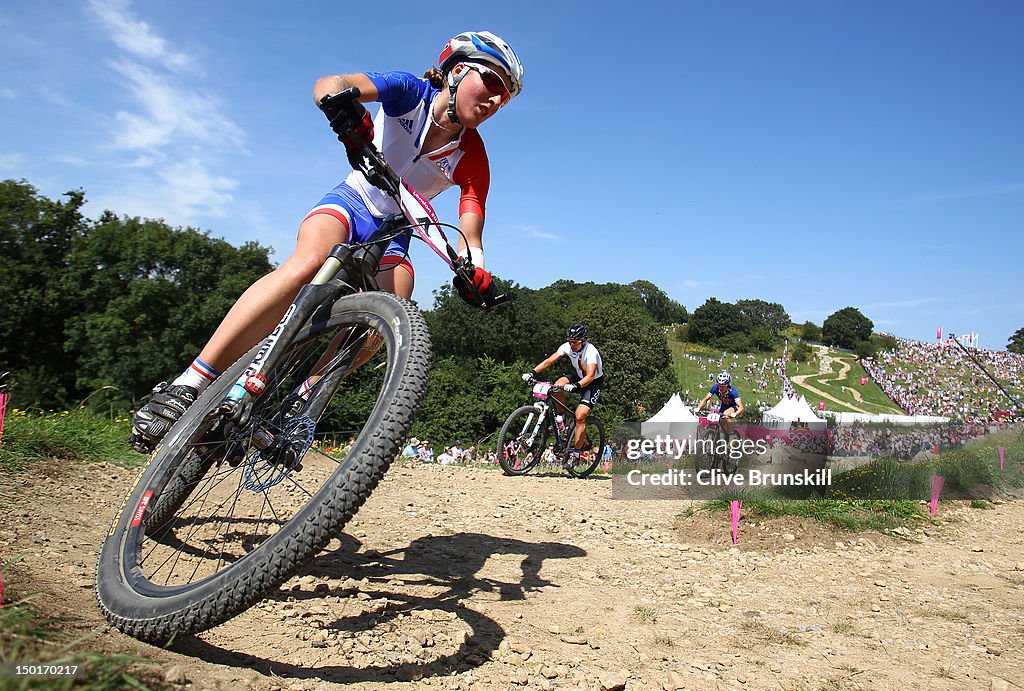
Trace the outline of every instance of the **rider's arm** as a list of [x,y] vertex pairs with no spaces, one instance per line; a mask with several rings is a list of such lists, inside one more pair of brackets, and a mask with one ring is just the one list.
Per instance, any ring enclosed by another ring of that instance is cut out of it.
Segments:
[[737,404],[736,413],[737,417],[743,413],[744,409],[744,404],[740,398],[736,398],[736,406]]
[[592,382],[595,377],[597,369],[597,363],[595,362],[586,365],[585,372],[585,376],[581,378],[577,385],[579,389],[584,389]]
[[364,103],[375,101],[380,97],[377,88],[368,76],[362,73],[334,75],[322,77],[315,82],[313,89],[313,99],[318,106],[323,96],[336,94],[348,88],[357,87],[360,91],[360,101]]
[[711,394],[707,394],[698,404],[697,403],[696,410],[700,410],[711,398]]
[[482,140],[476,130],[469,130],[463,134],[460,147],[465,153],[454,170],[452,179],[460,187],[459,224],[462,235],[458,241],[458,255],[468,257],[476,267],[484,269],[482,234],[484,225],[485,207],[490,182],[489,163]]
[[557,351],[533,368],[535,374],[540,372],[546,369],[555,363],[562,355],[561,351]]
[[478,213],[467,212],[460,215],[459,224],[461,232],[458,243],[458,256],[468,257],[477,268],[485,269],[484,264],[482,242],[482,236],[484,220]]

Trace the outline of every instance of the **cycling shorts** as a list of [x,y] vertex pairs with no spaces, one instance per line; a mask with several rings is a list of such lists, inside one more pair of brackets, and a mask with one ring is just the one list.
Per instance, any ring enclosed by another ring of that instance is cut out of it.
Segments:
[[[594,379],[586,388],[580,390],[581,396],[580,404],[586,405],[592,409],[595,406],[599,399],[603,382],[603,377]],[[572,384],[578,384],[581,379],[577,374],[573,373],[567,376]]]
[[[310,211],[304,220],[314,215],[325,214],[338,219],[349,229],[349,243],[366,242],[386,219],[372,215],[358,192],[347,183],[343,182],[326,194]],[[413,275],[413,267],[408,257],[410,236],[406,235],[390,242],[381,261],[381,268],[403,265]]]

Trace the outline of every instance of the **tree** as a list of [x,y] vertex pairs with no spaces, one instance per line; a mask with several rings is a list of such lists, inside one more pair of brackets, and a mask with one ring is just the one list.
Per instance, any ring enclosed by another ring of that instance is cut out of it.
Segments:
[[859,359],[872,358],[877,354],[877,345],[869,340],[860,340],[855,343],[854,349],[855,353]]
[[490,357],[503,362],[521,360],[534,363],[557,342],[564,338],[567,319],[565,312],[555,300],[547,299],[539,291],[511,284],[507,290],[515,297],[510,303],[486,312],[469,306],[447,284],[434,293],[434,308],[425,314],[431,335],[434,357],[440,359],[451,357],[463,358]]
[[1024,354],[1024,326],[1015,332],[1010,338],[1007,345],[1007,351],[1020,354]]
[[85,232],[86,224],[79,210],[85,202],[84,192],[74,191],[65,194],[66,201],[52,201],[42,196],[28,182],[0,181],[0,277],[0,331],[4,336],[0,341],[0,372],[8,371],[12,373],[8,382],[11,393],[22,409],[34,405],[46,408],[62,407],[77,400],[74,389],[75,369],[63,349],[63,323],[78,310],[74,292],[66,294],[56,280],[66,271],[69,251],[76,239]]
[[736,305],[729,303],[724,303],[712,297],[693,312],[688,323],[689,327],[688,336],[691,342],[713,345],[721,339],[737,331],[742,335],[748,332],[748,326],[747,319]]
[[794,348],[791,355],[791,359],[796,362],[809,362],[813,356],[813,352],[808,344],[804,342],[799,342]]
[[757,328],[764,328],[775,339],[791,325],[791,319],[780,303],[771,303],[758,299],[747,299],[737,301],[736,305],[739,309],[741,314],[747,319],[751,329],[751,335]]
[[801,338],[806,341],[820,341],[822,334],[822,328],[810,321],[806,321],[801,328]]
[[74,316],[67,318],[65,348],[76,364],[76,390],[87,393],[109,384],[123,392],[119,400],[127,405],[147,393],[154,383],[178,373],[200,350],[235,300],[249,285],[272,268],[268,258],[268,249],[251,242],[238,248],[193,228],[171,228],[161,221],[121,218],[106,211],[99,220],[76,240],[69,257],[69,266],[62,278],[67,294],[76,294],[80,300]]
[[657,285],[645,280],[636,280],[628,286],[637,291],[648,314],[660,324],[665,325],[682,323],[687,320],[687,309],[679,303],[670,299]]
[[873,322],[862,314],[859,310],[853,307],[846,307],[830,315],[825,321],[822,328],[822,336],[825,342],[838,347],[853,349],[858,341],[869,341],[873,327]]

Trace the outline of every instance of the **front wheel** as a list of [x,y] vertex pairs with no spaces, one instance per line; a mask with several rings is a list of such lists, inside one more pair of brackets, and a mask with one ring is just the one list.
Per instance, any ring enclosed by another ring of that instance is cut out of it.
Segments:
[[524,475],[534,468],[540,460],[545,449],[549,430],[547,420],[540,409],[530,404],[517,409],[510,414],[500,430],[497,443],[498,461],[506,475]]
[[[280,361],[267,375],[266,388],[236,424],[228,421],[219,410],[225,395],[260,350],[259,344],[218,378],[180,419],[145,463],[114,519],[98,556],[96,593],[101,611],[113,626],[141,640],[160,643],[176,635],[200,632],[241,613],[283,583],[327,545],[366,500],[398,453],[425,393],[430,351],[429,335],[422,316],[411,303],[386,293],[372,292],[341,297],[326,315],[304,327],[284,348]],[[305,382],[310,396],[298,396]]]
[[597,417],[591,415],[586,418],[584,434],[579,447],[573,449],[576,425],[575,418],[571,419],[566,427],[567,448],[566,453],[565,469],[573,478],[584,478],[590,475],[597,466],[601,459],[605,445],[605,436],[603,424]]

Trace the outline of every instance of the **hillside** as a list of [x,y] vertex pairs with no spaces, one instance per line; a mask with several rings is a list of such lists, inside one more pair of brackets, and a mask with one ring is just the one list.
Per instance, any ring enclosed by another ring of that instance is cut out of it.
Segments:
[[[691,343],[681,343],[671,338],[669,342],[682,397],[688,402],[699,401],[711,386],[715,374],[726,368],[732,375],[734,384],[743,397],[746,404],[755,408],[771,407],[781,398],[783,385],[780,376],[782,349],[770,353],[748,354],[730,354],[724,359],[722,351]],[[813,407],[824,399],[828,410],[857,412],[903,414],[902,410],[888,398],[878,385],[869,378],[864,386],[859,380],[867,375],[852,353],[817,346],[814,360],[807,363],[787,362],[786,371],[798,393],[804,396]]]
[[[812,346],[814,357],[807,363],[786,362],[785,370],[795,389],[815,408],[824,400],[827,410],[843,412],[938,415],[960,418],[977,416],[988,417],[996,412],[1011,409],[1009,401],[968,356],[951,344],[928,344],[898,338],[895,349],[883,351],[867,363],[870,374],[851,352],[820,345]],[[781,365],[782,347],[771,353],[724,355],[722,351],[697,344],[680,342],[669,336],[669,343],[682,397],[690,403],[700,400],[710,387],[716,373],[727,368],[748,406],[759,408],[774,405],[782,395]],[[971,353],[1015,396],[1024,400],[1024,356],[1003,352],[975,350]]]

